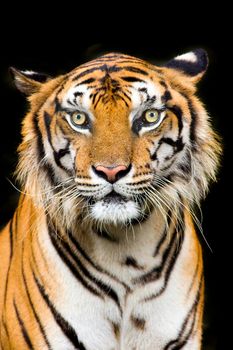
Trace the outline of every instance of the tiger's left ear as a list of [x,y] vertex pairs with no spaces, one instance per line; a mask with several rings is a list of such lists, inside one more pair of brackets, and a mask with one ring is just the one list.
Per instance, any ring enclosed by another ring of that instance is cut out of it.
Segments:
[[176,57],[168,62],[168,63],[164,65],[165,67],[180,71],[186,75],[195,83],[199,81],[202,77],[207,69],[208,65],[208,56],[205,50],[204,50],[200,48],[195,50],[194,50]]
[[39,91],[44,82],[45,82],[51,78],[47,75],[42,73],[38,73],[33,71],[21,71],[16,69],[12,67],[9,68],[9,69],[13,77],[15,84],[18,89],[18,90],[27,95],[31,95],[32,94]]

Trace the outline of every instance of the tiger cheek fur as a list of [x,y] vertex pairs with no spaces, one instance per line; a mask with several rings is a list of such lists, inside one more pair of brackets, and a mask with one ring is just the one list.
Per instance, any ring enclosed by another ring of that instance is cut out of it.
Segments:
[[171,60],[161,68],[134,57],[113,53],[102,56],[75,69],[69,73],[54,79],[34,72],[12,70],[17,88],[28,96],[30,110],[23,122],[23,140],[18,150],[20,156],[17,175],[22,187],[19,204],[11,221],[0,234],[0,346],[1,350],[16,349],[148,350],[201,349],[204,286],[202,253],[193,222],[196,218],[192,208],[207,194],[209,181],[215,179],[221,148],[217,137],[210,124],[206,111],[195,94],[196,84],[205,72],[208,62],[206,53],[200,48]]

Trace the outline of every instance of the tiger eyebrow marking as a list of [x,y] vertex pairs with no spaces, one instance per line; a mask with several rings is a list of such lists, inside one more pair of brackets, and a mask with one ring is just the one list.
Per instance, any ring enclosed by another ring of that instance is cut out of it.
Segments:
[[[73,95],[76,96],[74,97],[81,96],[83,95],[83,92],[76,91],[76,93],[75,91]],[[83,84],[83,83],[82,82],[82,84]],[[80,83],[80,85],[81,85],[81,84]],[[68,101],[67,100],[67,102],[68,102]]]
[[75,87],[85,84],[89,84],[97,80],[93,78],[89,78],[87,79],[83,81],[82,81],[75,86]]
[[144,82],[145,84],[146,81],[142,79],[130,76],[125,76],[127,77],[121,77],[122,80],[129,82]]

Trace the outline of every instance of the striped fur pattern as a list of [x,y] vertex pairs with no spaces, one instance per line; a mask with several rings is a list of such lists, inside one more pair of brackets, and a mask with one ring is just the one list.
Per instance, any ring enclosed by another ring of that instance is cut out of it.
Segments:
[[34,72],[12,70],[17,88],[28,96],[30,110],[24,119],[22,131],[23,139],[19,149],[19,163],[16,174],[21,184],[21,197],[13,218],[0,234],[0,349],[5,350],[11,349],[82,350],[157,350],[201,349],[204,282],[201,249],[194,226],[196,219],[193,209],[207,193],[209,181],[214,180],[221,148],[204,107],[196,95],[196,84],[205,72],[208,62],[206,53],[199,49],[177,57],[160,68],[137,58],[122,54],[110,53],[80,66],[69,73],[53,79]]

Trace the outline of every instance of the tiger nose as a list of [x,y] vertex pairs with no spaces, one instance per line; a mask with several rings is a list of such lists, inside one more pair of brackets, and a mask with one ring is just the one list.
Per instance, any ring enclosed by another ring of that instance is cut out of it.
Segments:
[[130,171],[131,165],[128,166],[128,167],[124,165],[113,166],[109,166],[107,167],[99,165],[100,166],[93,166],[94,172],[99,176],[105,178],[108,182],[113,183],[120,179],[120,178],[124,176]]

